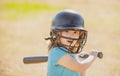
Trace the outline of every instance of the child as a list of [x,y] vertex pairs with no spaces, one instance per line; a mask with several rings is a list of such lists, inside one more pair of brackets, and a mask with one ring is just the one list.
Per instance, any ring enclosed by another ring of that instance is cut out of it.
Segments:
[[80,14],[72,10],[64,10],[59,12],[58,12],[54,18],[53,19],[51,28],[50,37],[48,38],[46,38],[50,40],[49,50],[48,63],[48,65],[47,76],[84,76],[86,71],[93,62],[97,57],[98,52],[96,51],[92,51],[90,52],[88,57],[80,62],[77,58],[77,54],[80,54],[82,50],[82,49],[85,44],[87,37],[87,30],[85,30],[84,25],[84,21]]

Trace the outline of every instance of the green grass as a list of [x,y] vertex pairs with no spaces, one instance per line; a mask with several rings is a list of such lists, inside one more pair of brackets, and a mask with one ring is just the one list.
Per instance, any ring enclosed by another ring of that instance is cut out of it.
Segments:
[[36,13],[40,12],[49,11],[54,11],[59,10],[62,8],[60,7],[54,6],[49,4],[45,4],[31,3],[27,3],[23,2],[25,3],[5,3],[0,5],[1,9],[0,7],[1,16],[0,20],[1,19],[13,20],[20,19],[26,15],[32,13],[36,14]]

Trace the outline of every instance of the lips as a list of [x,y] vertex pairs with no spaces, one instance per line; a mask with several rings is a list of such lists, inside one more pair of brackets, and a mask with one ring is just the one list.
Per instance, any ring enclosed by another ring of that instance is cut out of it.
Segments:
[[70,43],[74,42],[69,40],[66,42]]

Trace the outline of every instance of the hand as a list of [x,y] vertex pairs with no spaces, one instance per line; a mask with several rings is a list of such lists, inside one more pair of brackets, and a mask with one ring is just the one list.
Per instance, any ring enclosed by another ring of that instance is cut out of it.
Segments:
[[83,51],[83,53],[82,51],[79,55],[80,58],[86,58],[90,55],[88,53]]
[[90,55],[92,55],[96,58],[98,54],[98,53],[99,52],[94,50],[90,52]]

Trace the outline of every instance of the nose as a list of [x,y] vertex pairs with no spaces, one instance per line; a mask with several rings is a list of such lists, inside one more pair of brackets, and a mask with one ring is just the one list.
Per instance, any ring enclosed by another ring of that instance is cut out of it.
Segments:
[[74,34],[73,33],[69,33],[68,36],[70,38],[74,38]]

